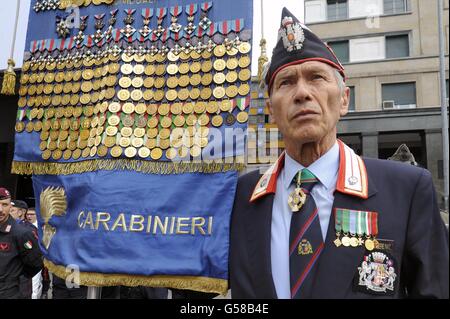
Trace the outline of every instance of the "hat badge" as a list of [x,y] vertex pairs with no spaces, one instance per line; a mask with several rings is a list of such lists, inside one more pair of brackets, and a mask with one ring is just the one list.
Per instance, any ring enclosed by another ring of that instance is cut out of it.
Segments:
[[292,52],[294,50],[298,50],[302,49],[305,38],[304,31],[299,23],[294,23],[294,18],[287,16],[282,19],[282,26],[279,32],[279,37],[281,37],[285,48],[288,52]]

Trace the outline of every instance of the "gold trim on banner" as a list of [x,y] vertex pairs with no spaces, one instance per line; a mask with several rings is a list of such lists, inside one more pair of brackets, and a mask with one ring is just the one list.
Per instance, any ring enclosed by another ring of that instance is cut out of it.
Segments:
[[201,173],[217,173],[230,171],[234,170],[239,171],[243,170],[245,166],[243,159],[238,158],[233,160],[226,159],[219,162],[154,162],[135,160],[122,159],[110,160],[88,160],[80,162],[69,163],[29,162],[23,162],[13,161],[12,166],[12,173],[23,175],[67,175],[104,170],[128,170],[142,173],[157,174],[164,174]]
[[[133,287],[139,286],[162,287],[178,289],[186,289],[208,293],[216,293],[226,295],[228,290],[228,280],[205,277],[193,276],[160,275],[150,276],[137,275],[117,274],[108,274],[85,272],[80,272],[79,275],[80,281],[80,285],[95,287],[112,286],[116,286],[121,285]],[[44,259],[44,265],[53,273],[59,277],[64,279],[72,273],[67,271],[67,268],[63,266],[57,265],[46,259]]]

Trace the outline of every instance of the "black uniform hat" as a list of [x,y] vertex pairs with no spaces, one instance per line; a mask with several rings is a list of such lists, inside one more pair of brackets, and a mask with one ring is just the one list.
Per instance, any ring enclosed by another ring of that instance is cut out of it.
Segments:
[[12,206],[23,209],[28,209],[28,206],[26,202],[21,200],[15,200],[12,202]]
[[273,81],[277,73],[284,68],[291,65],[300,64],[309,61],[318,61],[326,63],[337,69],[345,80],[344,69],[332,49],[310,30],[305,25],[301,24],[295,16],[287,9],[283,8],[281,20],[281,25],[278,34],[278,41],[276,46],[273,51],[271,62],[265,77],[265,81],[270,92]]

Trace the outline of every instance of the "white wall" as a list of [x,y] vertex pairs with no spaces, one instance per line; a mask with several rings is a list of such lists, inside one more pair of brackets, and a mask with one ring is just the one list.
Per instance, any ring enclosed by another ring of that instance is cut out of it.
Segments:
[[[302,22],[304,22],[304,0],[285,0],[281,1],[267,0],[262,0],[264,8],[264,35],[267,41],[267,55],[270,61],[273,49],[276,44],[279,29],[281,21],[281,16],[282,8],[285,7],[292,13]],[[253,44],[252,75],[257,75],[258,69],[258,60],[261,51],[259,45],[261,38],[261,0],[254,0],[254,13]]]
[[[13,37],[16,15],[17,0],[3,0],[1,5],[0,14],[0,28],[2,36],[1,39],[2,43],[0,51],[0,70],[6,69],[7,65],[7,61],[10,56]],[[25,48],[25,44],[30,4],[31,0],[20,0],[20,11],[14,55],[14,59],[16,63],[16,68],[20,68],[22,66],[23,58],[23,53]]]

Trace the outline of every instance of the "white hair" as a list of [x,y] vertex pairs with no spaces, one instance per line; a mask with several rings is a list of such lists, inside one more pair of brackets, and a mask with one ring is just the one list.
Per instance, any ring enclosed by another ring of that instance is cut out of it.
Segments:
[[343,93],[346,87],[344,79],[340,72],[337,69],[333,68],[334,74],[340,90],[341,92],[342,93]]

